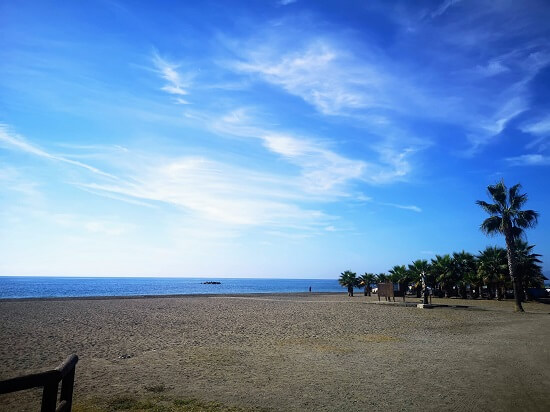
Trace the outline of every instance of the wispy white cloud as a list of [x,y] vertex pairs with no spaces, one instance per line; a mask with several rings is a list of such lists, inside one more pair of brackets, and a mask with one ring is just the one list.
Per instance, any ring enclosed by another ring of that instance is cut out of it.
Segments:
[[483,76],[489,77],[493,76],[510,71],[510,70],[502,61],[498,60],[492,60],[485,65],[478,65],[476,68],[477,73]]
[[280,5],[285,6],[296,2],[298,0],[279,0],[278,3]]
[[327,145],[327,141],[335,145],[336,139],[320,139],[309,138],[283,131],[271,130],[257,125],[265,123],[251,116],[250,111],[240,108],[220,117],[216,120],[207,122],[215,129],[223,133],[252,138],[260,140],[266,149],[282,157],[302,170],[301,183],[308,192],[320,194],[331,194],[335,196],[349,196],[346,185],[356,180],[373,184],[386,184],[405,179],[412,169],[408,159],[415,151],[409,148],[397,149],[390,144],[374,145],[372,149],[376,160],[369,161],[350,158],[338,153]]
[[367,166],[366,162],[349,159],[323,147],[317,143],[303,139],[299,139],[292,136],[281,134],[264,134],[260,136],[263,141],[266,148],[275,153],[284,157],[292,163],[302,168],[305,186],[310,191],[323,193],[335,189],[344,185],[349,181],[355,179],[362,179]]
[[35,204],[42,200],[42,192],[40,191],[40,187],[38,183],[23,176],[19,170],[10,166],[4,165],[0,167],[0,186],[4,189],[20,194],[27,201]]
[[[7,132],[0,134],[0,142],[15,150],[22,150],[29,154],[54,161],[61,161],[93,173],[83,182],[75,181],[71,183],[90,192],[138,204],[167,204],[179,207],[183,211],[206,221],[217,221],[228,225],[243,226],[290,227],[305,230],[314,227],[323,227],[334,218],[318,208],[306,205],[319,202],[320,198],[312,198],[296,180],[276,174],[260,172],[197,156],[164,156],[148,153],[146,157],[141,157],[135,153],[127,151],[112,159],[114,168],[121,171],[119,176],[115,177],[89,165],[56,156],[27,142],[22,136],[16,136]],[[87,229],[108,232],[107,225],[91,225]],[[107,180],[103,179],[90,182],[89,178],[95,175],[111,177]]]
[[[468,98],[471,107],[457,110],[457,121],[462,119],[471,146],[465,153],[471,155],[478,153],[481,148],[505,130],[511,121],[526,113],[528,114],[532,106],[532,97],[531,82],[540,71],[550,63],[550,52],[545,45],[534,43],[518,48],[510,50],[491,59],[485,65],[478,65],[475,70],[468,72],[465,78],[471,81],[477,81],[479,86],[474,93],[467,93],[463,98]],[[501,74],[507,78],[505,83],[488,78],[494,77]],[[527,132],[528,125],[525,121],[523,126],[519,128]],[[529,121],[529,125],[534,123]]]
[[433,19],[442,15],[452,6],[461,2],[463,0],[444,0],[436,10],[435,10],[430,14]]
[[[331,218],[320,210],[303,208],[296,202],[296,187],[293,183],[274,175],[264,174],[199,157],[184,157],[180,158],[164,159],[160,162],[150,162],[148,166],[141,164],[139,168],[131,171],[132,180],[122,184],[88,184],[88,188],[138,199],[166,203],[177,206],[206,220],[223,222],[230,225],[308,227]],[[307,200],[306,196],[302,194],[302,200]]]
[[282,53],[275,47],[267,48],[260,47],[254,50],[249,50],[242,61],[233,64],[233,68],[241,72],[257,75],[270,83],[280,86],[289,93],[298,96],[313,106],[323,114],[332,115],[342,114],[343,111],[371,107],[384,107],[387,103],[382,92],[390,83],[384,73],[378,71],[372,66],[362,64],[346,53],[343,49],[339,49],[325,40],[317,39],[307,44],[305,48]]
[[[469,144],[465,154],[471,156],[480,154],[484,146],[495,139],[509,125],[522,114],[529,115],[529,111],[534,103],[532,81],[539,72],[550,64],[546,25],[550,12],[539,2],[530,2],[528,7],[517,2],[460,2],[452,0],[445,0],[433,11],[419,14],[417,5],[403,6],[396,19],[402,26],[403,31],[408,33],[402,46],[411,47],[430,41],[430,50],[421,54],[432,62],[429,66],[417,67],[420,78],[422,93],[434,91],[433,87],[439,87],[449,97],[438,102],[431,100],[429,111],[442,115],[441,120],[462,131]],[[428,84],[422,79],[432,79]]]
[[537,138],[534,139],[525,146],[529,150],[536,148],[539,152],[543,152],[550,148],[550,116],[548,116],[543,118],[527,122],[520,126],[520,130],[525,133],[529,133]]
[[520,128],[523,132],[533,134],[539,136],[550,136],[550,115],[536,121],[523,124]]
[[95,190],[90,187],[90,183],[72,183],[82,190],[97,196],[103,197],[123,202],[134,205],[155,209],[159,207],[158,205],[151,202],[143,201],[130,197],[122,195],[118,195],[111,192],[107,192],[102,190]]
[[421,214],[422,210],[420,207],[413,205],[404,205],[392,203],[379,203],[379,204],[387,206],[395,207],[395,208],[413,211]]
[[23,137],[12,131],[10,129],[7,125],[0,123],[0,144],[10,147],[29,154],[48,159],[65,163],[82,168],[104,177],[116,179],[116,177],[97,168],[81,162],[69,159],[65,157],[52,154],[34,145],[27,142]]
[[295,44],[287,44],[288,36],[276,36],[268,31],[257,36],[262,39],[246,46],[230,42],[232,50],[241,59],[220,63],[220,68],[233,70],[241,79],[243,75],[275,85],[306,102],[323,115],[345,117],[350,125],[367,130],[371,141],[369,148],[372,152],[367,159],[356,160],[342,154],[337,142],[341,140],[341,136],[305,137],[291,128],[279,125],[271,127],[263,125],[274,123],[256,119],[236,98],[225,97],[237,107],[224,114],[214,113],[198,109],[186,111],[186,116],[195,120],[225,136],[232,135],[259,139],[266,149],[302,169],[302,179],[312,192],[337,191],[353,180],[381,184],[404,180],[413,170],[411,161],[413,154],[431,144],[427,138],[421,138],[402,130],[384,114],[390,112],[411,115],[421,108],[422,113],[431,113],[424,94],[417,90],[411,82],[406,83],[390,69],[382,55],[372,50],[359,58],[340,43],[346,43],[340,39],[317,36],[307,37]]
[[550,165],[550,156],[546,156],[541,154],[526,154],[519,156],[506,158],[506,161],[512,166],[545,166]]
[[520,114],[526,111],[528,108],[527,96],[522,93],[517,93],[519,94],[512,95],[508,101],[503,104],[499,109],[489,120],[480,126],[491,134],[496,135],[502,132],[510,120],[514,119]]
[[62,213],[47,214],[43,211],[38,212],[57,225],[82,232],[87,233],[111,236],[120,236],[128,233],[135,229],[135,225],[130,223],[122,222],[120,218],[114,217],[94,217],[84,216],[76,214]]
[[[323,115],[344,117],[347,124],[365,131],[371,141],[370,149],[378,153],[379,157],[374,163],[389,161],[394,167],[379,172],[365,169],[367,180],[375,182],[390,182],[403,179],[413,171],[411,160],[414,153],[432,145],[430,137],[417,135],[404,119],[413,118],[454,123],[463,127],[466,118],[471,126],[479,131],[480,118],[474,112],[458,102],[462,99],[441,92],[441,88],[428,87],[423,79],[432,77],[431,73],[422,76],[404,67],[395,66],[393,59],[382,51],[368,45],[362,45],[361,53],[352,53],[349,45],[355,39],[342,39],[337,36],[310,35],[297,42],[280,40],[276,35],[263,33],[262,44],[253,43],[250,47],[241,49],[235,48],[240,60],[227,66],[238,73],[245,74],[279,87],[291,95],[297,96]],[[499,117],[486,127],[502,127],[506,119],[498,113]],[[265,42],[271,47],[263,47]],[[500,125],[493,125],[500,120]]]
[[185,77],[180,73],[178,71],[179,65],[172,63],[161,57],[158,53],[153,53],[153,63],[161,77],[168,82],[161,89],[166,92],[177,96],[175,101],[180,104],[186,104],[190,103],[181,97],[189,94],[188,90],[187,90],[191,83],[191,77],[188,73]]

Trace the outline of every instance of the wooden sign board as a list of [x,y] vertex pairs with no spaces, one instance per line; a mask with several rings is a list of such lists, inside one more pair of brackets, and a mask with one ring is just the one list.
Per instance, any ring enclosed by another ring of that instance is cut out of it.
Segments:
[[380,297],[385,297],[387,301],[388,300],[391,300],[392,297],[395,302],[394,286],[393,283],[378,283],[377,288],[378,286],[378,299],[380,302]]

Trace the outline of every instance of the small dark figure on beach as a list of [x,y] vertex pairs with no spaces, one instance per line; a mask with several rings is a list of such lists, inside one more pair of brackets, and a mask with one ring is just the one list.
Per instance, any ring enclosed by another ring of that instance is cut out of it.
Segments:
[[311,285],[309,288],[309,292],[313,291],[312,290]]

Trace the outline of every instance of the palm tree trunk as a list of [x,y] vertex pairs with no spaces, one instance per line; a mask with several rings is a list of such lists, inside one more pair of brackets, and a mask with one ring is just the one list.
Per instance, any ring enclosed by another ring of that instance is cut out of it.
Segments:
[[511,232],[511,228],[509,226],[505,232],[505,237],[507,253],[508,264],[509,272],[513,285],[514,296],[515,302],[515,312],[524,312],[522,305],[522,299],[521,292],[522,294],[521,279],[515,274],[515,270],[516,264],[515,265],[514,244],[514,238]]

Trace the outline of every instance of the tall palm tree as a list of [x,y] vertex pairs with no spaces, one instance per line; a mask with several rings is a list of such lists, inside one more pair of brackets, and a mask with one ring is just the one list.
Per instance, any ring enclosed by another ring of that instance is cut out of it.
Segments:
[[418,259],[414,261],[410,264],[408,266],[409,273],[411,274],[413,281],[415,281],[415,285],[417,293],[417,297],[420,297],[421,288],[423,293],[423,303],[428,305],[428,289],[427,291],[428,278],[431,267],[427,260]]
[[516,273],[515,241],[520,238],[526,228],[530,228],[536,225],[538,217],[538,213],[533,210],[520,210],[527,200],[527,195],[519,193],[522,185],[516,184],[508,189],[502,180],[494,185],[489,185],[487,190],[494,203],[489,203],[479,200],[476,203],[484,209],[490,216],[482,222],[480,227],[482,231],[488,235],[502,234],[505,238],[507,252],[508,268],[513,285],[515,304],[515,311],[520,312],[524,312],[521,302],[521,278]]
[[360,281],[360,285],[364,287],[364,295],[367,296],[371,296],[372,286],[371,286],[376,280],[376,275],[372,273],[366,273],[359,277]]
[[354,289],[354,287],[358,287],[359,285],[359,280],[356,276],[356,273],[349,270],[348,270],[340,274],[339,282],[343,287],[347,287],[348,292],[348,296],[353,297]]

